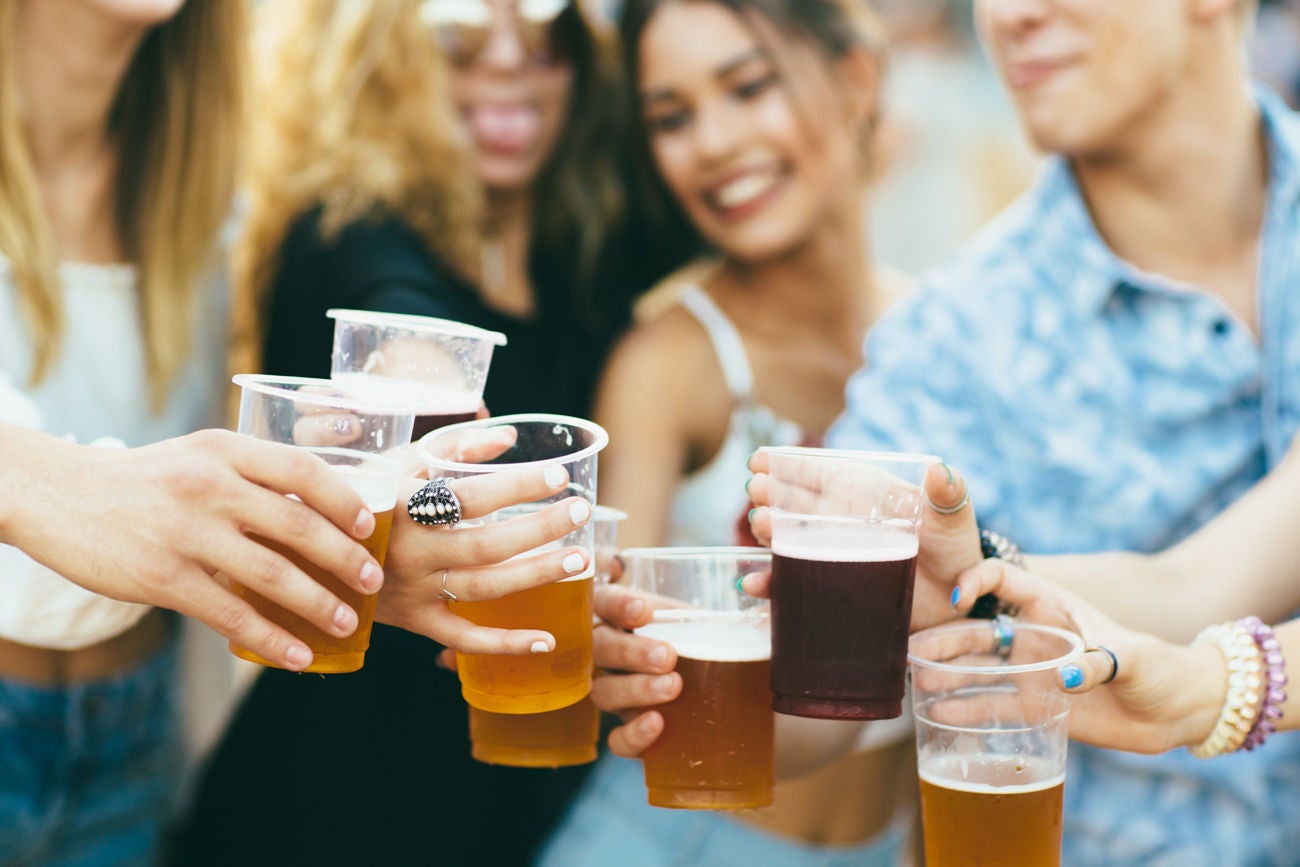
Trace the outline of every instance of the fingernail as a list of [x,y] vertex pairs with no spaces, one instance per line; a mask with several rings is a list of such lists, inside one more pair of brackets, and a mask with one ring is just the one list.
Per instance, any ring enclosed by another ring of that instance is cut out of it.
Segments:
[[546,653],[550,652],[550,647],[546,642],[538,640],[532,643],[530,647],[530,652],[535,654]]
[[342,604],[337,607],[333,617],[333,623],[339,632],[346,634],[350,634],[355,630],[358,621],[356,613],[348,606]]
[[643,716],[636,723],[637,728],[639,729],[640,733],[646,736],[653,734],[654,730],[654,725],[651,719]]
[[571,553],[562,560],[562,565],[566,572],[573,574],[582,570],[585,565],[585,559],[580,553]]
[[1077,665],[1071,664],[1061,668],[1060,672],[1064,686],[1068,689],[1072,689],[1081,685],[1084,679],[1082,669]]
[[648,654],[648,659],[652,666],[658,667],[666,664],[668,660],[668,651],[666,645],[660,645]]
[[373,514],[370,510],[363,508],[358,514],[354,524],[354,535],[360,538],[368,538],[373,532],[375,528],[375,520]]
[[591,515],[591,506],[584,500],[578,500],[572,504],[569,511],[573,524],[580,524],[586,521]]
[[655,678],[652,684],[653,691],[660,695],[666,696],[671,693],[674,680],[671,674],[664,674]]
[[290,646],[287,650],[285,655],[288,663],[295,669],[301,669],[307,667],[311,662],[313,657],[311,651],[304,645],[296,644]]
[[645,610],[645,602],[640,599],[633,599],[628,604],[626,609],[628,618],[632,620],[639,620]]
[[953,486],[954,482],[954,475],[950,466],[944,462],[939,465],[944,469],[947,474],[949,487]]
[[566,483],[567,475],[563,467],[557,465],[553,465],[546,468],[543,473],[544,481],[549,488],[557,488]]
[[960,587],[954,586],[954,587],[950,595],[950,606],[955,608],[960,600],[961,594]]
[[744,489],[747,495],[749,491],[749,487],[753,480],[752,476],[748,479],[747,479],[744,485]]
[[753,517],[756,511],[757,511],[757,507],[750,509],[747,515],[747,519],[749,522],[753,522]]
[[744,576],[740,576],[736,578],[735,586],[737,591],[744,593],[743,584]]
[[329,426],[335,434],[346,435],[354,432],[354,428],[355,420],[352,416],[344,415],[334,416]]
[[382,570],[372,562],[367,562],[363,567],[360,577],[360,582],[365,589],[372,592],[378,589],[380,585],[382,577]]

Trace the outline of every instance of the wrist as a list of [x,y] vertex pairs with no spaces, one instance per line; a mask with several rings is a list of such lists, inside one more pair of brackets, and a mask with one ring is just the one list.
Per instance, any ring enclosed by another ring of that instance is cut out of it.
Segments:
[[1227,697],[1228,681],[1227,662],[1222,652],[1212,643],[1200,643],[1174,648],[1178,652],[1180,665],[1179,694],[1183,699],[1176,717],[1175,741],[1170,748],[1187,747],[1202,743],[1212,735]]

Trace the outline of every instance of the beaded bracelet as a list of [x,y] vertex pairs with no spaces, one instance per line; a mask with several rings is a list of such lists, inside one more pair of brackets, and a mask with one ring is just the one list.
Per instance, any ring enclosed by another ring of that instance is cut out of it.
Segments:
[[1207,627],[1195,639],[1194,644],[1214,642],[1224,654],[1228,673],[1228,690],[1221,713],[1209,736],[1201,743],[1189,748],[1190,752],[1198,758],[1206,759],[1232,752],[1240,749],[1260,718],[1264,700],[1264,654],[1251,631],[1239,624],[1231,622]]
[[1258,646],[1263,656],[1266,674],[1263,685],[1264,700],[1261,711],[1241,748],[1250,751],[1263,744],[1269,735],[1276,732],[1277,723],[1283,716],[1282,706],[1287,698],[1286,688],[1288,680],[1285,670],[1285,660],[1280,644],[1271,627],[1254,615],[1237,621],[1238,625],[1248,631]]

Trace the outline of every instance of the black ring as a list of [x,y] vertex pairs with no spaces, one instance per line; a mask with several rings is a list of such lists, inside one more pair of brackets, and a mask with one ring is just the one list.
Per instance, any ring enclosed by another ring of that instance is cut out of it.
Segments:
[[462,513],[460,501],[448,485],[448,479],[441,478],[430,481],[411,496],[407,504],[408,513],[415,522],[428,526],[451,526],[461,521]]
[[1115,680],[1119,670],[1119,664],[1116,654],[1108,648],[1102,645],[1094,645],[1087,650],[1099,650],[1103,652],[1110,658],[1112,665],[1112,669],[1110,674],[1106,679],[1101,682],[1102,686],[1110,683]]

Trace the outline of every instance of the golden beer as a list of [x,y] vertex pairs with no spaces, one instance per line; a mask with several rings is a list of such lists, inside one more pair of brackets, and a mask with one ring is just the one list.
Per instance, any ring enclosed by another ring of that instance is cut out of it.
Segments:
[[1058,771],[1052,775],[1048,763],[1025,758],[988,756],[962,756],[921,761],[920,784],[926,863],[928,867],[966,867],[977,864],[989,867],[1059,867],[1061,860],[1064,775]]
[[489,712],[469,706],[469,723],[473,758],[483,763],[521,767],[558,767],[585,764],[596,760],[599,729],[599,711],[587,696],[576,703],[562,709],[533,714],[506,714]]
[[[357,628],[349,637],[339,638],[325,632],[301,617],[236,582],[231,582],[234,592],[253,606],[259,613],[299,638],[311,648],[315,659],[304,671],[318,673],[344,673],[358,670],[363,666],[365,653],[368,648],[378,594],[364,595],[346,585],[333,575],[280,544],[250,534],[255,541],[281,554],[356,611],[358,618]],[[362,544],[382,567],[384,563],[393,521],[393,505],[384,510],[374,510],[375,530]],[[265,666],[280,667],[258,655],[231,642],[230,649],[236,656]]]
[[476,655],[456,653],[463,694],[467,702],[478,709],[507,714],[533,714],[560,709],[576,703],[590,692],[592,676],[593,577],[562,580],[487,601],[448,603],[451,611],[479,625],[507,629],[539,629],[551,633],[557,642],[554,652],[523,655]]
[[656,622],[637,630],[638,634],[672,643],[678,654],[677,669],[683,680],[683,690],[676,700],[656,708],[664,717],[664,732],[643,755],[648,801],[653,806],[693,809],[747,809],[771,804],[774,775],[773,730],[770,684],[771,668],[768,620],[731,612],[695,612],[713,616],[698,622]]

